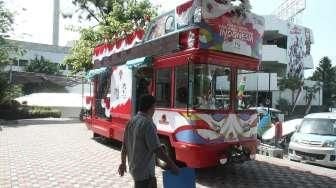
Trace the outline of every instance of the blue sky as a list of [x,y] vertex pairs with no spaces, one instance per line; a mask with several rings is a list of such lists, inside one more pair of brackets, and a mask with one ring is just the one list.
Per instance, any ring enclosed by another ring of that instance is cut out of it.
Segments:
[[[318,61],[324,56],[329,56],[332,60],[334,65],[336,65],[336,37],[334,34],[336,30],[336,21],[332,20],[336,17],[336,11],[334,11],[336,4],[336,0],[306,0],[306,9],[298,18],[298,24],[305,26],[313,30],[314,38],[314,43],[312,47],[312,53],[314,61],[314,66],[318,65]],[[13,34],[14,38],[28,41],[44,43],[50,44],[52,41],[52,10],[53,0],[5,0],[9,9],[16,13],[16,21],[14,27],[15,31]],[[273,13],[284,0],[250,0],[252,5],[252,11],[257,14],[265,15]],[[68,20],[60,19],[60,44],[65,45],[67,41],[73,40],[79,37],[77,33],[65,30],[65,27],[73,24],[87,26],[91,23],[79,23],[78,20]],[[156,6],[160,6],[159,11],[171,10],[178,4],[185,2],[187,0],[150,0]],[[61,0],[61,8],[63,12],[68,12],[72,10],[70,0]],[[305,75],[310,75],[312,71],[307,71]],[[27,10],[22,11],[22,7]]]

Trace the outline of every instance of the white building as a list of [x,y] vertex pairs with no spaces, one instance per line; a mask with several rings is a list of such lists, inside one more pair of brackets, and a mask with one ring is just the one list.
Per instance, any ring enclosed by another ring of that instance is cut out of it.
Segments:
[[[271,97],[272,105],[275,108],[280,97],[286,99],[291,103],[292,101],[292,96],[290,90],[279,91],[278,82],[280,79],[289,74],[297,76],[302,76],[302,79],[304,79],[304,70],[311,69],[314,67],[312,58],[310,52],[310,47],[313,43],[313,32],[308,28],[301,26],[282,20],[275,16],[272,15],[268,16],[264,16],[265,20],[265,30],[263,42],[262,61],[262,68],[264,73],[260,73],[254,76],[253,80],[254,80],[250,88],[258,88],[259,92],[259,100],[264,98]],[[311,105],[322,105],[322,87],[315,95],[312,101]],[[307,96],[305,90],[299,96],[298,100],[295,104],[299,105],[306,105]],[[312,86],[317,84],[315,81],[305,80],[304,81],[304,86]],[[270,96],[268,91],[271,91],[272,95]],[[295,97],[298,95],[295,92]],[[272,73],[269,76],[268,73]]]
[[45,44],[37,43],[21,41],[13,40],[9,41],[15,44],[24,51],[23,55],[22,56],[16,55],[10,55],[10,59],[12,60],[12,66],[9,66],[5,67],[5,71],[9,71],[11,69],[12,71],[16,71],[20,72],[25,70],[25,65],[26,67],[33,58],[34,60],[36,56],[38,59],[42,56],[47,60],[60,65],[60,68],[63,74],[67,75],[69,68],[66,66],[61,64],[66,56],[69,54],[70,48],[71,47],[67,47]]

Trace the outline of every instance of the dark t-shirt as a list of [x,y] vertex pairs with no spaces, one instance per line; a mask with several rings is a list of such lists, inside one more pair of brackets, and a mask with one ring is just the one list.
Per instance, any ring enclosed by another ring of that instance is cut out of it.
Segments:
[[125,131],[124,136],[123,142],[126,147],[129,167],[129,171],[135,181],[139,181],[147,179],[155,176],[155,155],[154,151],[160,147],[160,142],[157,134],[157,130],[155,125],[150,117],[143,113],[139,112],[130,122],[127,126]]

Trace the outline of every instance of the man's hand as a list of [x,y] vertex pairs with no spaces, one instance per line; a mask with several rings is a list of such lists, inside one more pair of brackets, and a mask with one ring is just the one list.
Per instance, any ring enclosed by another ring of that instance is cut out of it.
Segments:
[[118,171],[119,175],[122,176],[123,176],[125,172],[127,172],[126,168],[126,164],[125,163],[121,163],[119,166]]
[[166,162],[168,167],[172,172],[173,174],[178,175],[179,171],[179,169],[177,165],[175,163],[166,153],[163,148],[164,147],[160,147],[154,152],[156,152],[159,158]]

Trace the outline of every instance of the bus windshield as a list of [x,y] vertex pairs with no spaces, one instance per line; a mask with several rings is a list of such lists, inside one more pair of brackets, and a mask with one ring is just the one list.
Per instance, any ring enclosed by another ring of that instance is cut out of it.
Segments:
[[211,110],[218,109],[226,110],[229,109],[230,103],[230,75],[231,71],[229,67],[222,66],[218,65],[206,64],[194,64],[190,66],[190,78],[189,76],[191,87],[190,85],[191,90],[189,93],[192,95],[190,97],[193,108],[198,109],[207,109]]

